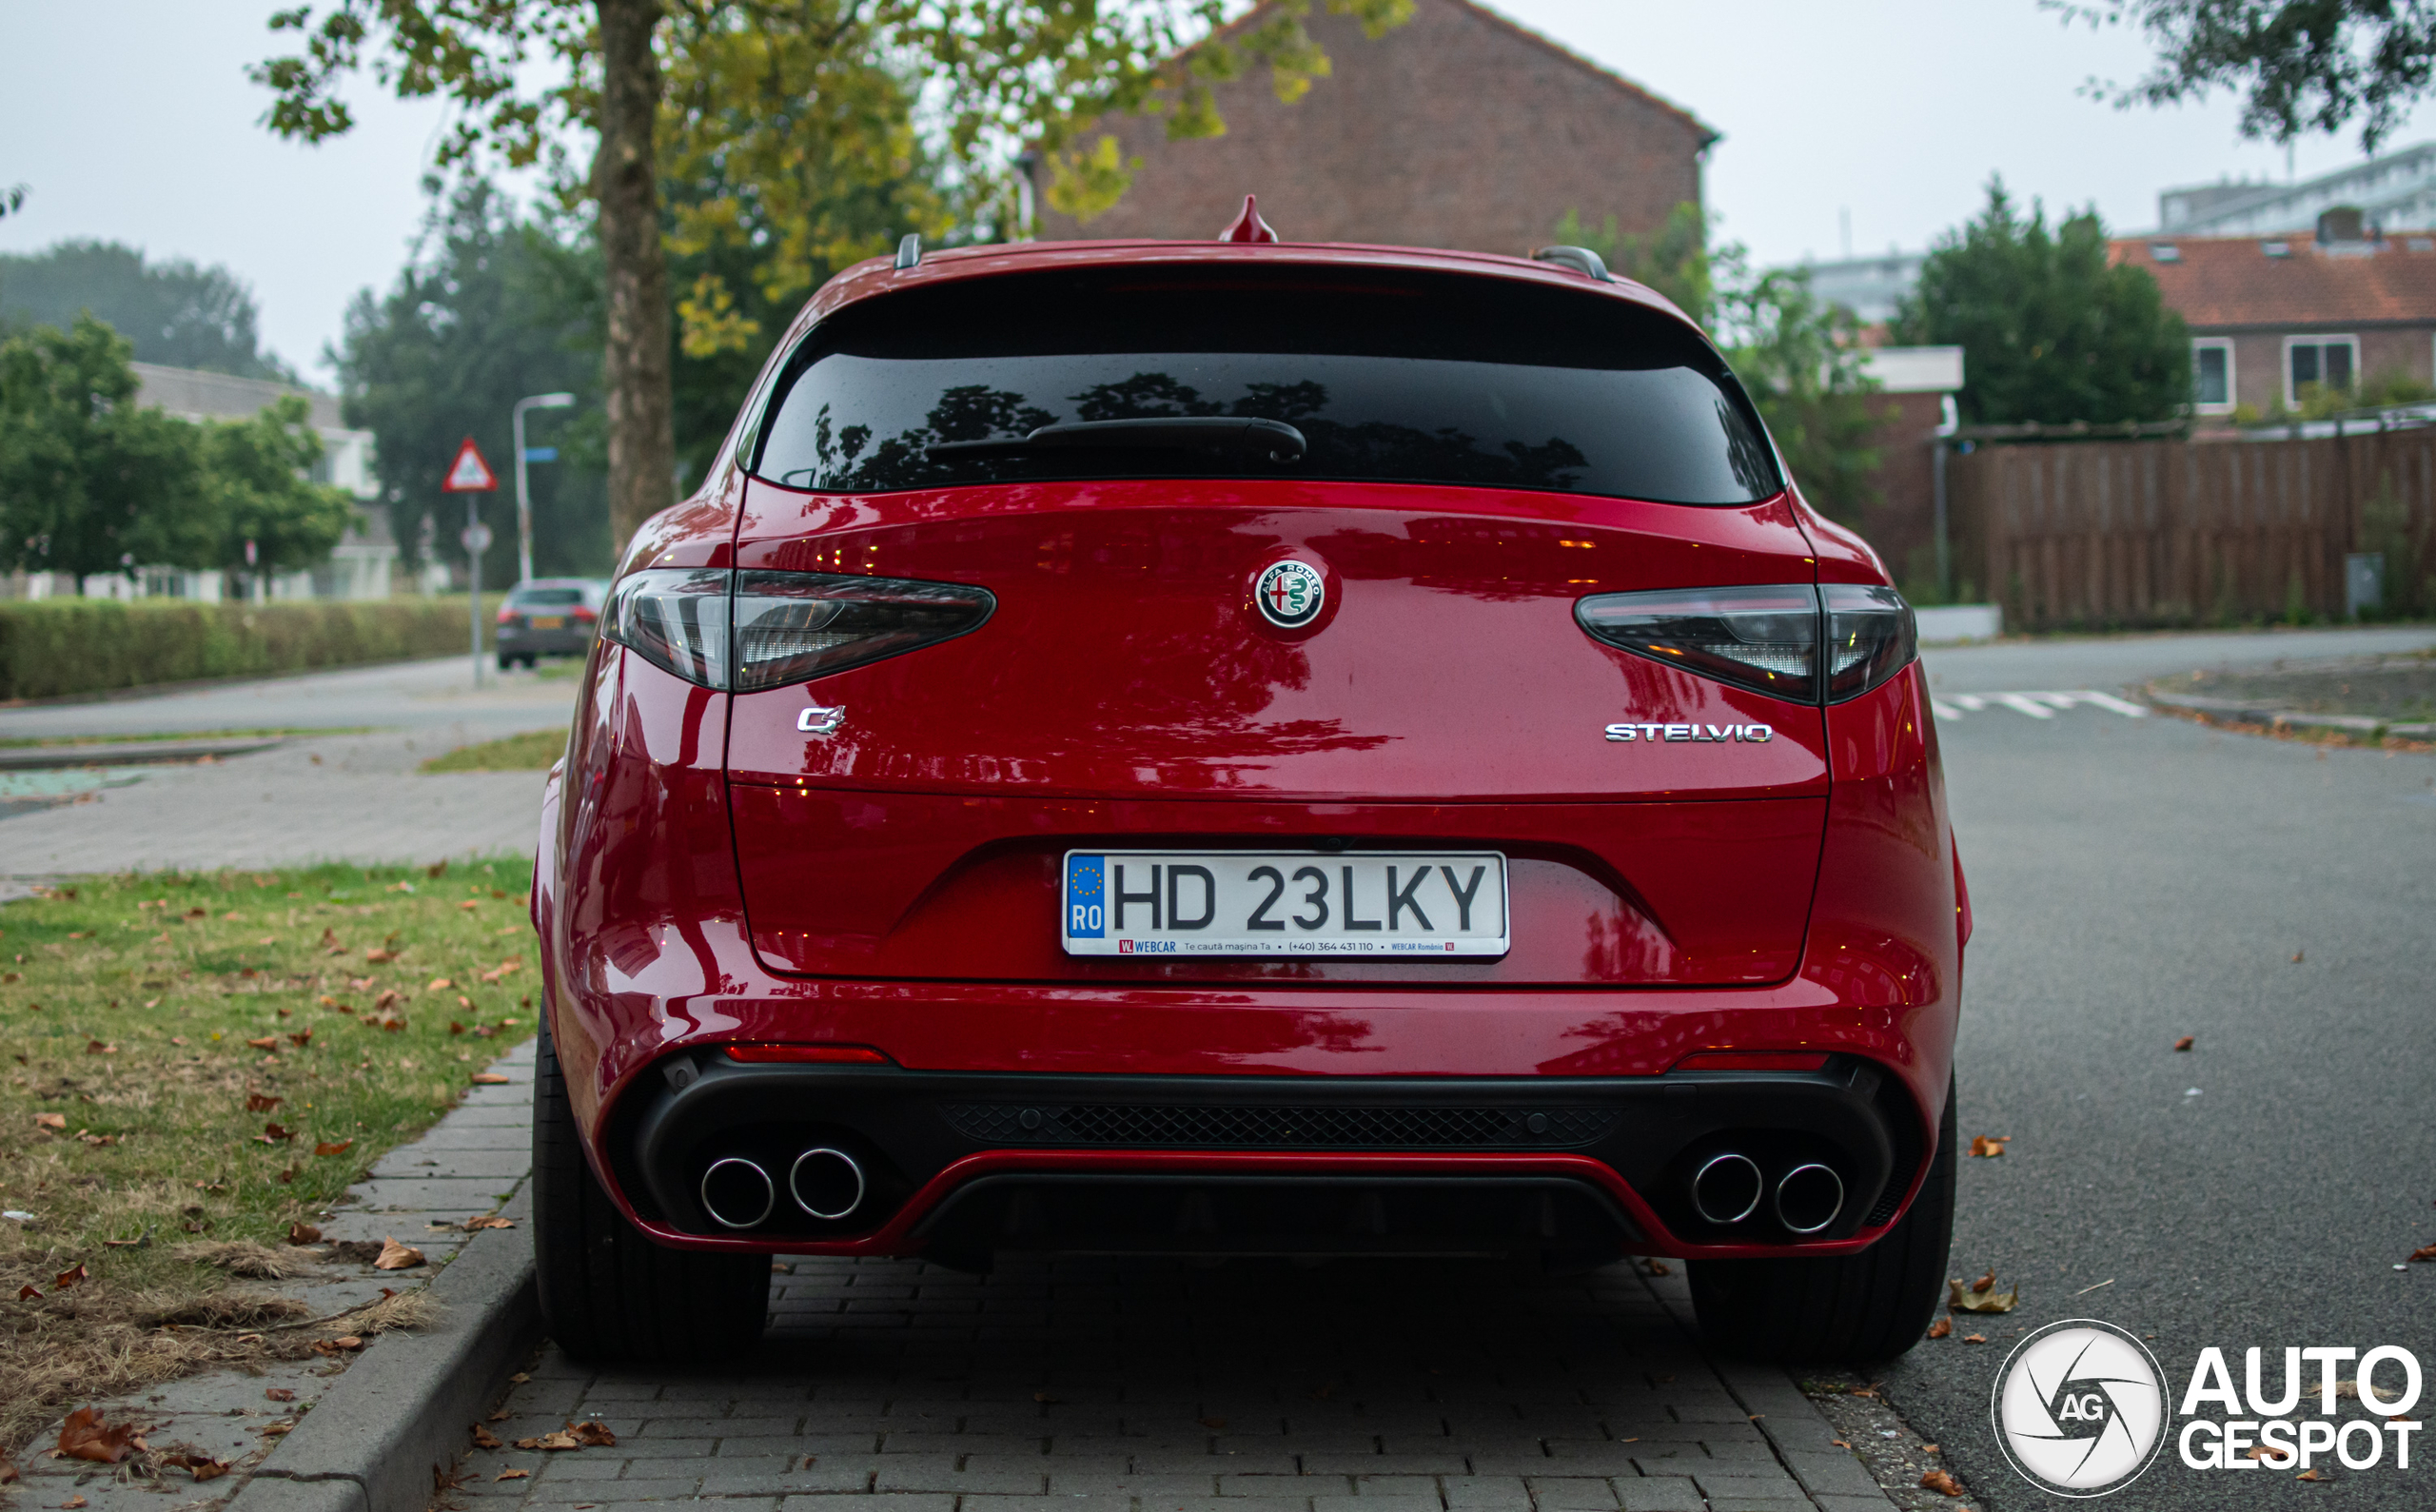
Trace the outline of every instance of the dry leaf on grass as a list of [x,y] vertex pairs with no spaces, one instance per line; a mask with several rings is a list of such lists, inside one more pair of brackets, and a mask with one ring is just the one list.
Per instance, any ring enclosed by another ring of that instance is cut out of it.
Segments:
[[2176,1040],[2172,1047],[2175,1051],[2190,1051],[2193,1050],[2195,1043],[2195,1036],[2186,1035]]
[[384,1270],[397,1270],[418,1267],[425,1264],[425,1257],[421,1250],[399,1243],[392,1237],[384,1235],[384,1241],[377,1258],[373,1262],[375,1268]]
[[279,1106],[283,1098],[256,1092],[249,1092],[246,1099],[246,1109],[248,1113],[267,1112]]
[[318,1157],[330,1157],[342,1155],[351,1149],[354,1141],[350,1139],[345,1141],[317,1143],[313,1153]]
[[2010,1312],[2018,1304],[2018,1286],[2006,1293],[1995,1292],[1995,1272],[1992,1269],[1967,1288],[1962,1281],[1955,1279],[1949,1281],[1950,1295],[1949,1307],[1951,1311],[1990,1314]]
[[1987,1158],[1999,1157],[2006,1153],[2006,1147],[2012,1136],[1974,1136],[1968,1151],[1971,1156]]
[[1945,1338],[1951,1335],[1953,1328],[1951,1317],[1942,1317],[1935,1320],[1927,1330],[1926,1337],[1933,1340]]
[[286,1236],[286,1244],[301,1247],[319,1243],[323,1237],[321,1229],[313,1226],[298,1222],[291,1225]]
[[113,1464],[120,1463],[139,1446],[133,1424],[106,1424],[96,1407],[85,1406],[68,1415],[58,1438],[57,1448],[60,1457]]
[[38,1129],[55,1132],[65,1132],[67,1124],[64,1113],[48,1112],[35,1115],[34,1123]]
[[258,1038],[251,1038],[246,1041],[249,1047],[258,1050],[276,1051],[278,1044],[278,1036],[274,1034]]
[[273,1121],[267,1122],[262,1134],[253,1137],[253,1141],[269,1144],[293,1141],[297,1136],[298,1130]]
[[67,1289],[88,1279],[89,1273],[87,1267],[81,1263],[69,1270],[57,1273],[54,1277],[54,1289]]
[[1960,1498],[1966,1494],[1959,1483],[1949,1473],[1943,1470],[1933,1469],[1923,1474],[1918,1483],[1920,1487],[1936,1491],[1950,1498]]
[[495,983],[521,970],[522,966],[521,956],[512,956],[505,960],[496,969],[481,973],[481,979],[487,983]]
[[19,1301],[40,1300],[44,1294],[30,1284],[23,1284],[16,1296]]

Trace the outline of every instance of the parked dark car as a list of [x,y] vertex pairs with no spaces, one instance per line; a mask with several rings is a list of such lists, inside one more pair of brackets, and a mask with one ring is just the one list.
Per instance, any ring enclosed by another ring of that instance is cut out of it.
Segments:
[[569,578],[530,579],[511,590],[497,616],[496,650],[499,668],[505,671],[521,661],[529,668],[543,655],[587,656],[592,648],[608,585],[605,580]]

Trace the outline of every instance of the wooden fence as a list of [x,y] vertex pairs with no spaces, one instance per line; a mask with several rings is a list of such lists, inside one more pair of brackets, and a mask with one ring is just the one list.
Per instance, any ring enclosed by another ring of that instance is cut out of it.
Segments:
[[1955,574],[2003,605],[2009,629],[2232,624],[2285,617],[2295,609],[2328,619],[2345,615],[2345,557],[2359,551],[2386,556],[2386,611],[2436,614],[2436,429],[2422,428],[2352,437],[2267,442],[2146,441],[1984,445],[1951,459],[1949,481]]

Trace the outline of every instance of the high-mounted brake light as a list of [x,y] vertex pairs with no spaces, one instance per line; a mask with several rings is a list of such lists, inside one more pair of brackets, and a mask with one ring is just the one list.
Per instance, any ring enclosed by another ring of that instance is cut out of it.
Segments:
[[802,682],[966,634],[983,623],[994,609],[995,598],[984,589],[963,585],[841,575],[728,569],[650,569],[630,574],[616,585],[603,611],[600,634],[687,680],[713,689],[749,693]]
[[1784,584],[1593,595],[1576,603],[1576,622],[1601,642],[1725,683],[1793,701],[1830,704],[1847,701],[1881,684],[1913,660],[1917,649],[1912,611],[1892,588],[1852,585]]

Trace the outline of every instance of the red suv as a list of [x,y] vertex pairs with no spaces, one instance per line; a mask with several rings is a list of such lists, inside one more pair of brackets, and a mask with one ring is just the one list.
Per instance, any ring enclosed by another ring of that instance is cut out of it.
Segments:
[[1955,1182],[1951,1061],[1968,918],[1910,612],[1865,544],[1805,506],[1740,385],[1702,333],[1666,302],[1565,247],[1528,260],[1444,251],[1226,240],[992,245],[859,265],[822,289],[776,349],[703,488],[639,532],[608,600],[563,763],[550,776],[534,903],[548,987],[535,1133],[540,1294],[553,1337],[590,1358],[717,1357],[758,1334],[772,1253],[911,1255],[979,1270],[1009,1250],[1249,1256],[1516,1255],[1578,1267],[1641,1253],[1687,1258],[1702,1326],[1727,1347],[1781,1358],[1892,1356],[1921,1334],[1943,1279]]

